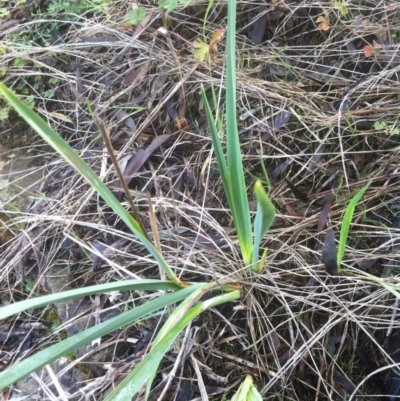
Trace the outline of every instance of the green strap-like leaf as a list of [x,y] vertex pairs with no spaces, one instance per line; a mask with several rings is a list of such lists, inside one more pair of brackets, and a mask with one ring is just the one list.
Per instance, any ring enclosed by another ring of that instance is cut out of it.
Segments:
[[253,381],[251,376],[247,375],[244,381],[240,384],[239,388],[231,400],[232,401],[247,401],[247,395],[252,385]]
[[0,373],[0,389],[3,389],[27,376],[31,373],[54,361],[62,356],[74,351],[79,348],[119,328],[132,323],[136,320],[178,301],[185,299],[204,284],[197,284],[177,291],[171,294],[167,294],[160,297],[121,315],[113,318],[49,347],[26,359],[14,365]]
[[8,317],[19,313],[26,310],[40,308],[57,303],[79,298],[90,295],[105,293],[113,291],[143,290],[148,291],[165,290],[178,290],[180,288],[176,283],[166,281],[146,279],[148,280],[133,280],[121,281],[87,287],[72,290],[30,299],[14,303],[4,307],[0,308],[0,319],[4,319]]
[[355,208],[362,197],[371,184],[371,180],[370,182],[360,189],[357,193],[351,200],[347,207],[343,218],[340,235],[337,259],[337,265],[339,270],[345,253],[345,249],[347,241],[348,235],[352,220]]
[[232,291],[232,292],[218,296],[209,300],[201,302],[188,311],[176,324],[160,342],[149,353],[135,368],[117,387],[112,393],[110,393],[104,401],[131,401],[133,396],[138,393],[157,367],[160,362],[174,341],[190,322],[194,320],[199,314],[208,309],[223,303],[230,302],[240,298],[240,291]]
[[252,261],[252,251],[253,245],[251,220],[244,174],[238,130],[237,126],[236,99],[236,51],[235,47],[236,37],[236,0],[228,0],[228,18],[227,41],[227,65],[226,88],[226,125],[227,133],[226,137],[227,147],[227,163],[229,175],[229,187],[231,191],[232,203],[231,207],[241,250],[245,264],[250,265]]
[[[203,295],[205,295],[210,288],[211,288],[212,284],[208,284],[194,292],[186,299],[179,305],[174,309],[158,333],[156,337],[153,342],[151,349],[155,349],[169,333],[176,328],[180,321],[189,311]],[[150,393],[151,387],[154,379],[157,373],[158,365],[155,365],[147,381],[145,399],[147,399]]]
[[208,123],[210,130],[213,147],[217,161],[218,166],[223,184],[225,192],[227,196],[230,208],[231,206],[230,192],[229,185],[229,178],[226,161],[218,134],[218,132],[207,97],[203,87],[201,87],[201,92]]
[[183,286],[179,279],[174,273],[155,246],[146,238],[139,224],[124,208],[114,195],[89,166],[49,125],[23,102],[11,91],[5,85],[0,82],[0,91],[9,103],[15,108],[18,113],[42,138],[66,160],[78,173],[82,175],[104,200],[108,205],[125,223],[139,239],[141,242],[157,261],[161,267],[166,273],[169,279],[177,283],[178,285]]

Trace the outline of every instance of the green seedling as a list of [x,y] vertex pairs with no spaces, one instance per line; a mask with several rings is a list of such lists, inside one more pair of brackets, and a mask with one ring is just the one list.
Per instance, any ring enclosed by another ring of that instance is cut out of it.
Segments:
[[371,184],[370,182],[363,187],[362,187],[352,199],[346,209],[343,219],[341,227],[339,244],[337,257],[337,261],[338,271],[341,271],[340,267],[345,253],[345,249],[352,220],[355,209],[357,205],[363,196],[364,194]]
[[209,44],[198,38],[194,43],[194,58],[207,64],[210,64],[211,58],[213,54],[217,53],[217,45],[222,39],[224,35],[224,31],[219,28],[213,32],[212,37]]
[[124,22],[130,25],[135,26],[139,24],[141,22],[146,18],[146,10],[141,7],[137,7],[133,9],[129,11],[128,11],[124,18]]
[[0,8],[0,17],[2,18],[7,16],[10,15],[10,11],[6,8]]
[[373,55],[378,57],[382,49],[382,45],[377,42],[378,41],[373,40],[373,45],[365,45],[363,48],[365,57],[368,58],[372,56]]
[[1,108],[3,109],[0,109],[0,121],[4,121],[8,119],[9,115],[9,109],[5,108]]
[[179,4],[187,5],[188,4],[190,0],[159,0],[159,7],[163,9],[165,9],[165,11],[170,12],[174,10],[177,6]]
[[349,12],[348,7],[347,9],[348,4],[345,0],[341,0],[339,1],[335,1],[334,4],[334,8],[338,10],[342,15],[342,16],[346,17],[347,16]]
[[237,125],[236,104],[236,67],[235,63],[236,5],[236,1],[230,1],[228,11],[227,55],[226,100],[226,156],[224,153],[217,126],[208,101],[204,88],[202,88],[202,95],[215,154],[220,172],[222,181],[234,222],[244,263],[249,266],[255,272],[261,272],[263,265],[263,257],[260,263],[259,250],[261,240],[273,222],[275,214],[275,209],[259,181],[254,185],[254,191],[257,201],[257,213],[252,227],[251,214],[248,200]]
[[374,123],[374,129],[376,130],[383,131],[388,135],[400,135],[400,130],[396,124],[388,124],[387,122],[383,121],[378,121]]
[[[340,268],[345,253],[345,249],[350,228],[353,217],[354,211],[356,207],[371,184],[373,182],[371,181],[360,189],[352,199],[347,207],[344,215],[340,233],[339,246],[337,256],[337,266],[334,267],[334,270],[342,273],[346,272],[349,273],[349,271]],[[363,280],[365,280],[378,285],[384,288],[398,299],[400,299],[400,286],[386,281],[385,279],[379,278],[366,272],[362,272],[362,275],[353,275],[353,277]],[[328,234],[333,236],[333,232],[331,228],[330,229],[331,235],[328,230]],[[329,270],[328,273],[333,274]],[[327,268],[325,260],[325,267]]]
[[248,375],[242,383],[237,391],[231,400],[232,401],[262,401],[263,399],[261,395],[256,388],[253,382],[253,381],[252,377]]

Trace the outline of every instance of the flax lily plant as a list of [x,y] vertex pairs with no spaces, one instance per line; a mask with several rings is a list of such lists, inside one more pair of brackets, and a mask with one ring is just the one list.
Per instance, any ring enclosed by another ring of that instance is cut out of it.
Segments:
[[[182,331],[201,313],[220,304],[234,301],[240,298],[240,286],[230,281],[214,283],[185,283],[180,280],[165,260],[159,248],[155,246],[144,231],[141,222],[130,214],[89,166],[53,129],[4,85],[0,83],[0,93],[25,121],[83,177],[137,237],[163,270],[168,280],[133,280],[108,283],[20,301],[0,309],[0,320],[30,310],[90,295],[119,291],[139,290],[155,292],[155,298],[140,306],[128,311],[48,347],[0,372],[0,390],[7,387],[63,356],[119,328],[144,318],[173,304],[177,305],[157,335],[148,353],[124,380],[107,396],[106,401],[128,401],[145,387],[145,398],[147,399],[160,362]],[[254,189],[258,204],[258,208],[252,230],[251,217],[248,201],[236,123],[235,70],[235,26],[236,0],[229,0],[228,13],[227,60],[226,140],[227,148],[225,156],[204,90],[203,94],[215,152],[237,233],[244,263],[254,271],[259,272],[265,258],[265,251],[260,263],[259,252],[261,240],[273,221],[275,210],[260,183],[256,183]],[[201,300],[204,294],[217,290],[222,293],[207,300]],[[248,386],[252,393],[256,391],[254,386]]]
[[226,156],[225,156],[215,120],[203,87],[202,95],[215,153],[223,184],[235,226],[244,263],[254,271],[259,273],[262,269],[266,254],[265,250],[260,262],[259,251],[261,240],[273,222],[275,215],[275,209],[259,181],[255,182],[254,191],[257,201],[257,210],[253,226],[252,225],[241,153],[236,114],[236,68],[235,47],[236,25],[236,1],[229,1],[228,14],[226,91]]

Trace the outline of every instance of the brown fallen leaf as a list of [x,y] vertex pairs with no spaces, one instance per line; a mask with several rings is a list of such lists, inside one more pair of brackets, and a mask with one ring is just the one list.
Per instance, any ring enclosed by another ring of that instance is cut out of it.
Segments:
[[257,45],[261,43],[263,39],[265,32],[268,18],[267,13],[267,7],[264,5],[260,5],[257,9],[256,14],[253,19],[249,28],[249,38],[253,43]]
[[21,20],[15,19],[11,20],[9,20],[4,22],[0,24],[0,32],[6,31],[6,30],[14,27],[17,26],[20,21]]
[[[293,163],[294,159],[293,157],[290,157],[276,168],[274,170],[272,173],[272,177],[275,179],[277,179],[286,171],[289,166]],[[300,152],[296,155],[302,155],[306,153],[308,149],[306,148]]]
[[132,36],[134,37],[132,38],[137,38],[144,30],[151,19],[153,12],[149,12],[144,20],[139,23],[136,28]]
[[119,122],[121,122],[123,121],[125,125],[133,131],[136,131],[137,128],[135,123],[133,119],[128,114],[125,110],[119,110],[114,113],[113,114],[114,119]]
[[277,131],[284,126],[289,122],[292,114],[291,112],[287,110],[282,110],[284,111],[279,112],[274,118],[272,122],[268,123],[266,128],[265,129],[261,129],[258,131],[263,132],[267,131],[266,132],[260,139],[264,142],[270,139],[276,132]]
[[148,110],[153,110],[152,106],[154,101],[156,100],[157,96],[162,90],[167,79],[167,73],[165,69],[164,68],[165,73],[163,73],[163,69],[161,67],[161,70],[159,74],[155,77],[152,83],[151,89],[148,100],[147,105]]
[[75,101],[78,103],[83,103],[85,99],[83,95],[81,94],[77,88],[77,84],[70,82],[69,84],[71,92],[72,92],[75,98]]
[[299,215],[290,204],[285,204],[284,206],[286,209],[289,215],[295,217],[299,217]]
[[285,180],[291,191],[296,198],[301,201],[306,203],[309,201],[308,196],[299,190],[297,188],[289,179],[285,178]]
[[130,86],[136,81],[140,78],[146,73],[148,69],[149,63],[146,63],[139,68],[133,71],[129,72],[127,76],[125,78],[122,84],[122,86]]
[[104,258],[109,259],[111,259],[114,254],[116,250],[121,250],[124,246],[128,244],[129,240],[129,239],[124,238],[120,238],[114,242],[109,246],[102,246],[99,250],[102,256],[99,256],[95,254],[93,254],[93,263],[92,270],[95,272],[99,270]]
[[139,149],[133,157],[129,161],[124,172],[124,177],[128,184],[132,178],[133,174],[137,173],[147,160],[151,156],[155,150],[169,139],[173,134],[166,134],[157,137],[153,139],[152,143],[145,149]]

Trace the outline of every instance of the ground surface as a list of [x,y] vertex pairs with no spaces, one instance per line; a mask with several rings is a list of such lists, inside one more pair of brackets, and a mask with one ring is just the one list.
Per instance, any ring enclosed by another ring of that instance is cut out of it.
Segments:
[[[86,97],[109,131],[112,143],[138,205],[148,225],[148,191],[155,207],[163,254],[178,274],[186,280],[210,281],[230,277],[243,283],[245,290],[242,302],[216,309],[197,320],[186,333],[190,341],[181,339],[181,353],[175,348],[162,363],[153,398],[159,397],[167,374],[175,364],[176,372],[164,400],[188,400],[200,398],[201,379],[210,400],[228,399],[246,374],[251,374],[266,400],[305,400],[378,399],[378,395],[397,395],[396,372],[400,334],[395,296],[367,277],[375,276],[395,285],[400,285],[399,250],[400,51],[400,7],[396,1],[279,1],[237,2],[237,114],[249,194],[256,178],[262,179],[279,214],[263,245],[270,248],[263,274],[255,276],[244,271],[214,156],[199,90],[203,84],[209,96],[214,85],[222,117],[224,100],[226,1],[192,1],[164,15],[153,1],[140,1],[144,20],[132,26],[132,2],[81,2],[7,3],[1,29],[1,72],[4,82],[27,100],[87,161],[115,193],[122,192],[100,135],[85,103]],[[26,214],[7,208],[7,235],[2,235],[1,299],[4,303],[24,298],[29,291],[40,293],[108,281],[133,277],[159,278],[159,270],[143,248],[85,183],[22,124],[15,113],[2,103],[3,127],[1,142],[15,145],[16,134],[47,163],[47,178],[40,183]],[[64,385],[65,396],[82,397],[82,388],[89,398],[97,400],[139,360],[161,318],[157,316],[103,338],[101,348],[110,350],[103,359],[88,363],[84,353],[76,364],[82,376],[73,386]],[[61,311],[50,308],[3,323],[1,361],[3,367],[57,340],[75,327]],[[371,185],[356,209],[342,268],[347,269],[338,279],[332,279],[321,262],[328,221],[338,241],[344,211],[352,196],[371,179]],[[83,315],[101,309],[115,314],[121,304],[140,305],[147,295],[134,293],[87,303]],[[192,45],[198,39],[212,44],[210,56],[202,60]],[[48,396],[42,384],[34,390],[43,399]],[[62,284],[51,279],[58,276],[63,278]]]

